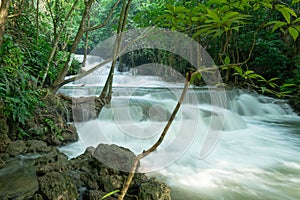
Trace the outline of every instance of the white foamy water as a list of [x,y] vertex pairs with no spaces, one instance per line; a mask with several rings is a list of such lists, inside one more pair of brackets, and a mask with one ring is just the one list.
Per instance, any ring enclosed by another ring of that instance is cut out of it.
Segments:
[[[185,101],[164,141],[157,151],[142,160],[140,171],[159,178],[167,182],[172,188],[172,199],[178,200],[187,199],[196,200],[208,199],[221,200],[234,199],[286,199],[295,200],[300,198],[300,118],[294,114],[285,102],[239,90],[225,91],[203,88],[190,88]],[[150,76],[133,76],[129,73],[122,74],[120,73],[115,76],[113,98],[111,106],[103,109],[98,119],[86,122],[76,123],[80,138],[79,142],[61,148],[68,156],[73,157],[83,153],[87,146],[96,146],[100,143],[114,143],[131,149],[137,154],[148,148],[156,141],[170,116],[182,89],[182,83],[166,83],[161,78]],[[96,73],[89,77],[66,86],[60,91],[75,96],[85,96],[98,95],[101,90],[101,75]]]

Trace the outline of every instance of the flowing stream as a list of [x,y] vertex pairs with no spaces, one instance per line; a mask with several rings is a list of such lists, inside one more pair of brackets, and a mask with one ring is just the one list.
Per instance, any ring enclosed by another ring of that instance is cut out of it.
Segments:
[[[286,102],[242,90],[236,90],[224,91],[217,88],[201,88],[191,87],[180,110],[173,123],[164,141],[157,151],[142,160],[140,170],[165,181],[172,189],[172,199],[178,200],[187,199],[195,200],[206,199],[221,200],[234,199],[284,199],[295,200],[300,198],[300,117],[295,115]],[[95,146],[100,143],[117,144],[129,148],[137,154],[148,148],[157,140],[172,112],[182,89],[183,83],[168,83],[156,76],[133,76],[129,73],[116,73],[114,79],[113,99],[110,107],[103,108],[98,119],[85,122],[75,122],[80,136],[80,141],[61,148],[61,151],[73,158],[84,152],[85,148],[89,146]],[[106,77],[97,72],[81,80],[76,81],[63,87],[60,92],[76,97],[99,95]]]

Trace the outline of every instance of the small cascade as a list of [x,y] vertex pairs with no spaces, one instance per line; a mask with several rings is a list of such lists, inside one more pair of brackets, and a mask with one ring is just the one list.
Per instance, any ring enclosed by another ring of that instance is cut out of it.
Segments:
[[[300,195],[298,188],[300,181],[300,136],[300,118],[294,114],[289,105],[284,101],[252,93],[246,90],[223,90],[219,88],[205,87],[190,87],[183,103],[163,142],[154,153],[142,159],[139,170],[143,172],[152,172],[152,175],[167,181],[172,188],[173,194],[172,199],[207,199],[211,200],[220,199],[270,199],[270,196],[276,200],[285,199],[298,200]],[[175,83],[165,82],[160,77],[135,75],[116,72],[114,78],[112,105],[103,108],[98,118],[87,122],[75,122],[80,137],[80,141],[62,149],[68,156],[73,157],[83,153],[87,146],[96,146],[100,143],[115,144],[129,148],[137,154],[150,147],[159,137],[176,105],[183,88],[183,82]],[[104,84],[99,73],[107,73],[109,68],[104,67],[101,71],[95,72],[86,78],[64,86],[60,91],[74,97],[99,95]]]
[[272,98],[260,95],[261,96],[256,96],[245,93],[238,96],[236,97],[231,101],[230,105],[230,109],[235,112],[241,115],[246,116],[262,116],[267,114],[274,115],[278,115],[293,114],[293,113],[290,107],[286,102],[282,101],[276,100]]

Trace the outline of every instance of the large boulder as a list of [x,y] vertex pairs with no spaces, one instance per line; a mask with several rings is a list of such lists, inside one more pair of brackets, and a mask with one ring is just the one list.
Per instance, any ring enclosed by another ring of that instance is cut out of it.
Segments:
[[[115,145],[100,144],[94,149],[89,147],[83,155],[71,160],[72,171],[76,171],[80,174],[77,183],[80,183],[79,188],[86,188],[83,194],[84,199],[101,199],[104,195],[116,190],[121,190],[128,175],[128,170],[130,170],[132,163],[136,157],[135,154],[128,149]],[[156,199],[168,200],[171,199],[170,194],[170,187],[154,178],[149,178],[145,175],[137,172],[134,177],[125,199],[137,199],[141,200]],[[107,199],[117,199],[118,192]]]
[[25,153],[27,150],[27,148],[25,142],[22,140],[18,140],[14,141],[10,143],[9,144],[6,150],[6,153],[10,155],[10,156],[14,156]]
[[126,172],[130,172],[133,163],[136,157],[134,153],[128,149],[123,147],[120,147],[114,144],[109,145],[107,144],[102,144],[98,145],[94,152],[93,156],[101,162],[111,168],[121,171]]
[[51,151],[51,148],[44,142],[40,140],[29,140],[25,142],[27,147],[27,153],[46,153]]
[[48,172],[43,176],[38,178],[39,184],[39,191],[41,195],[47,199],[56,200],[76,200],[78,196],[78,192],[74,182],[73,182],[72,178],[65,174],[66,173],[52,172]]

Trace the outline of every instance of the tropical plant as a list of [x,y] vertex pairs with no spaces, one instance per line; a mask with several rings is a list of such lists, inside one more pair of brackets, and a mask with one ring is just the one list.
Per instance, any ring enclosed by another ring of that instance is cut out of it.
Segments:
[[38,90],[35,90],[36,80],[31,69],[24,64],[24,54],[18,45],[13,42],[11,37],[6,37],[2,46],[0,50],[0,64],[1,62],[0,71],[0,98],[2,98],[5,104],[4,115],[16,123],[19,123],[24,126],[27,120],[32,117],[33,112],[36,106],[40,103],[39,94]]

